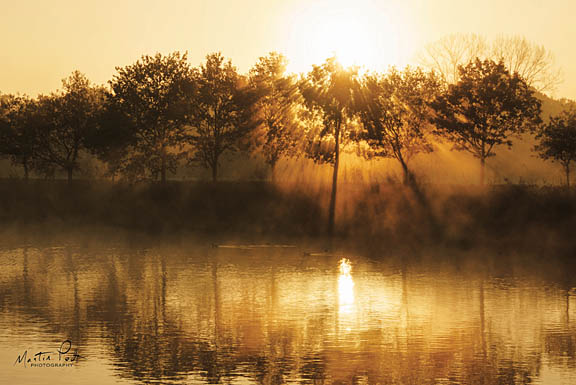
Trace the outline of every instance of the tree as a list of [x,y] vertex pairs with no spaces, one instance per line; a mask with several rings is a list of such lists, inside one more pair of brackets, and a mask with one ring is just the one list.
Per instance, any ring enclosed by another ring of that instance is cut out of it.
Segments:
[[489,44],[483,36],[476,34],[450,34],[434,42],[427,44],[419,58],[422,65],[437,72],[444,81],[449,84],[455,84],[459,79],[460,74],[459,67],[473,61],[477,58],[484,58],[489,50]]
[[560,163],[564,169],[566,180],[566,186],[570,188],[570,167],[572,162],[576,160],[576,108],[572,107],[555,116],[551,117],[549,122],[543,125],[541,130],[536,137],[541,141],[535,148],[539,155],[542,159],[551,160]]
[[427,137],[432,128],[429,123],[430,113],[429,103],[437,96],[440,88],[440,81],[431,73],[426,73],[419,69],[412,69],[408,67],[402,71],[393,69],[385,75],[374,74],[365,76],[356,104],[364,129],[362,136],[368,143],[371,149],[370,155],[381,157],[390,157],[396,159],[401,165],[404,175],[404,184],[410,184],[413,180],[413,175],[409,168],[408,163],[411,158],[417,154],[431,152],[432,147]]
[[552,91],[561,83],[562,79],[561,71],[555,67],[555,59],[553,54],[543,46],[529,41],[526,38],[518,36],[500,36],[493,41],[491,49],[491,58],[494,60],[502,60],[508,70],[512,73],[516,73],[532,87],[541,92]]
[[540,92],[551,91],[555,89],[561,81],[562,77],[560,70],[556,68],[554,56],[551,52],[541,45],[530,42],[525,37],[515,36],[501,36],[491,41],[480,35],[474,34],[451,34],[427,45],[419,60],[423,65],[436,71],[448,84],[455,84],[459,79],[459,66],[464,65],[478,58],[482,60],[490,59],[497,62],[502,61],[511,73],[517,72],[529,85]]
[[9,95],[0,99],[0,155],[6,156],[11,160],[13,164],[22,166],[25,180],[28,181],[30,171],[34,165],[34,160],[37,153],[39,144],[38,135],[39,122],[37,116],[37,104],[30,98],[23,96],[17,96]]
[[117,73],[110,82],[116,107],[120,111],[128,118],[134,128],[134,140],[126,167],[141,173],[148,171],[155,178],[159,176],[162,183],[166,182],[167,171],[175,172],[178,159],[183,156],[183,141],[185,137],[185,127],[188,120],[190,98],[194,90],[194,73],[187,60],[187,55],[176,52],[165,56],[159,53],[153,56],[145,55],[135,63],[122,68],[116,67]]
[[460,80],[454,85],[449,86],[447,92],[436,99],[432,104],[435,114],[432,121],[437,127],[437,133],[446,137],[454,143],[456,149],[467,151],[480,160],[480,185],[484,184],[485,162],[488,157],[495,155],[495,146],[503,144],[512,145],[510,136],[522,133],[528,128],[533,129],[540,121],[540,103],[526,82],[516,73],[511,75],[502,62],[496,63],[490,60],[481,61],[479,59],[460,68]]
[[250,140],[253,147],[262,154],[272,169],[272,174],[276,164],[281,157],[295,153],[297,142],[296,138],[298,130],[297,110],[300,96],[295,78],[285,74],[287,61],[283,55],[274,52],[265,57],[261,57],[250,71],[249,80],[251,86],[255,91],[258,98],[256,105],[259,125],[252,133]]
[[118,105],[111,96],[108,96],[101,111],[97,118],[97,124],[94,128],[88,135],[86,139],[86,146],[88,150],[107,165],[107,174],[114,180],[117,175],[123,171],[126,177],[127,169],[127,153],[130,154],[132,149],[136,144],[136,128],[130,118],[120,110]]
[[190,160],[200,162],[212,171],[212,181],[217,182],[220,158],[225,151],[234,151],[238,149],[239,140],[255,126],[254,113],[256,95],[248,86],[246,79],[239,75],[230,60],[226,61],[220,53],[208,54],[205,62],[196,74],[195,80],[197,87],[195,95],[191,102],[192,110],[190,121],[190,130],[188,138],[193,147],[193,154]]
[[335,212],[337,193],[338,174],[341,146],[341,142],[349,137],[351,127],[349,123],[351,118],[354,114],[352,106],[353,92],[357,85],[357,70],[353,68],[344,69],[333,57],[327,59],[323,65],[315,65],[300,85],[303,98],[308,109],[319,115],[323,123],[323,127],[314,140],[329,139],[329,146],[318,146],[319,150],[311,153],[314,161],[330,163],[333,167],[331,194],[329,207],[328,234],[333,235],[335,223]]
[[68,183],[72,182],[73,172],[78,169],[78,163],[81,151],[85,149],[85,140],[87,136],[97,123],[97,116],[103,104],[106,93],[103,88],[93,86],[87,78],[82,73],[75,71],[67,78],[63,80],[63,91],[47,96],[42,96],[38,99],[40,111],[44,123],[39,132],[40,145],[37,155],[39,162],[44,163],[39,167],[46,168],[53,166],[62,168],[67,174]]

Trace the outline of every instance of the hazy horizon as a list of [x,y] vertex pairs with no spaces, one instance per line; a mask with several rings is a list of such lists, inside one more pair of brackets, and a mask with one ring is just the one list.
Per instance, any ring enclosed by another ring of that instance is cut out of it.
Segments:
[[77,69],[84,73],[95,83],[105,83],[115,72],[115,67],[131,64],[144,54],[187,51],[191,64],[199,65],[208,53],[218,51],[231,59],[241,72],[247,72],[257,59],[271,51],[277,51],[286,55],[290,61],[289,70],[296,72],[306,71],[311,64],[319,63],[336,49],[341,49],[350,63],[365,64],[374,69],[384,69],[389,65],[415,64],[415,56],[426,44],[452,33],[479,33],[489,38],[499,35],[519,35],[550,50],[556,56],[556,64],[563,72],[564,81],[551,96],[576,99],[576,67],[571,65],[576,59],[576,53],[571,47],[571,36],[576,36],[576,26],[567,19],[576,9],[576,5],[567,0],[546,1],[541,0],[465,2],[452,0],[426,1],[422,0],[394,1],[362,0],[354,2],[337,0],[323,0],[307,2],[303,0],[276,1],[248,0],[241,3],[234,1],[179,0],[163,2],[153,0],[114,2],[108,0],[80,3],[67,0],[58,0],[50,2],[25,1],[6,4],[0,17],[0,32],[4,37],[4,48],[0,65],[0,93],[25,93],[33,96],[60,88],[62,79]]

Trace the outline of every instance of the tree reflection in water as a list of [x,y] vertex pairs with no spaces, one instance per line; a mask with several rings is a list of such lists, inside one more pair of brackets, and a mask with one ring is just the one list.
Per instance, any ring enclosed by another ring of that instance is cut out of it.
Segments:
[[[84,248],[68,244],[60,247],[30,246],[3,250],[0,255],[0,328],[13,331],[0,337],[3,346],[13,346],[29,323],[43,325],[31,337],[41,345],[47,341],[69,338],[85,352],[86,360],[112,364],[115,375],[131,381],[189,383],[230,383],[242,377],[252,383],[281,384],[290,382],[316,384],[407,384],[440,383],[523,384],[540,378],[545,384],[547,372],[568,380],[576,378],[576,331],[571,318],[571,291],[575,284],[571,278],[551,279],[534,275],[519,277],[475,271],[455,273],[450,266],[424,267],[404,262],[371,262],[363,258],[345,259],[328,256],[302,258],[300,250],[231,250],[197,247],[136,249],[112,247],[105,244]],[[46,372],[46,376],[57,376],[56,372]]]

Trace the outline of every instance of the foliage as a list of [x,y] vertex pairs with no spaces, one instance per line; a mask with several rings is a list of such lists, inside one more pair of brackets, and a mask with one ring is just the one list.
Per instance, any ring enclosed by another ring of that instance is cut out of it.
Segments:
[[[33,99],[22,96],[0,95],[0,155],[23,167],[27,176],[30,169],[50,176],[56,168],[66,170],[69,180],[80,167],[86,150],[106,163],[110,177],[120,175],[125,178],[153,177],[165,181],[167,172],[175,172],[178,164],[185,157],[211,169],[215,181],[223,153],[248,149],[261,154],[272,169],[281,157],[302,155],[333,166],[331,209],[335,202],[340,152],[360,142],[368,149],[367,156],[390,157],[398,160],[404,170],[406,182],[413,177],[408,163],[416,154],[429,152],[433,148],[429,132],[434,132],[452,141],[456,149],[468,151],[480,160],[483,171],[487,157],[493,156],[498,145],[512,145],[512,137],[539,123],[539,102],[534,98],[532,87],[541,86],[552,71],[552,56],[548,51],[521,38],[500,38],[490,42],[478,35],[453,35],[429,53],[436,55],[443,80],[447,80],[449,71],[457,71],[450,86],[420,69],[391,70],[385,73],[365,75],[361,82],[356,68],[344,68],[332,57],[299,78],[286,73],[286,58],[274,52],[259,59],[247,76],[240,75],[232,64],[219,53],[208,55],[204,64],[196,69],[189,65],[186,54],[144,56],[134,64],[119,68],[111,81],[109,90],[94,85],[81,73],[75,72],[63,82],[63,90]],[[488,60],[475,60],[464,66],[459,66],[462,61],[476,56],[483,57],[497,56],[502,59],[499,63]]]
[[[113,179],[119,174],[123,172],[125,177],[130,177],[128,170],[131,162],[127,161],[126,154],[128,150],[136,145],[136,128],[132,120],[125,114],[120,109],[118,105],[111,96],[108,96],[97,118],[97,124],[94,129],[90,132],[86,139],[86,146],[90,152],[107,165],[107,174]],[[141,175],[144,171],[137,173]]]
[[356,106],[365,130],[361,136],[370,146],[369,156],[388,157],[396,159],[402,166],[406,183],[410,180],[412,175],[408,167],[408,162],[415,154],[431,152],[433,148],[427,135],[431,132],[429,103],[440,93],[440,81],[431,73],[426,73],[419,69],[412,69],[408,67],[402,71],[393,69],[386,74],[373,74],[365,76],[362,87],[356,99]]
[[25,179],[28,179],[30,170],[34,167],[34,160],[39,148],[38,135],[38,129],[39,125],[37,109],[37,105],[34,100],[24,96],[18,96],[8,95],[0,99],[0,155],[6,156],[15,164],[22,166],[24,170]]
[[559,115],[551,117],[549,122],[543,125],[536,138],[541,141],[535,148],[541,158],[554,161],[560,163],[564,169],[566,176],[566,184],[570,187],[570,166],[572,162],[576,161],[576,108],[573,107],[564,111]]
[[237,151],[239,140],[247,134],[256,125],[254,110],[256,99],[256,93],[248,87],[246,79],[238,74],[230,60],[226,61],[220,53],[213,53],[206,56],[206,61],[195,75],[195,82],[197,89],[191,102],[192,110],[189,122],[191,127],[188,136],[189,141],[193,147],[193,155],[191,159],[199,162],[212,170],[212,180],[217,181],[220,158],[225,151]]
[[259,124],[250,137],[250,144],[256,151],[262,153],[267,163],[273,168],[281,157],[293,155],[297,152],[296,146],[299,133],[301,129],[297,115],[299,111],[300,96],[295,78],[285,74],[287,61],[283,55],[273,52],[259,60],[250,71],[249,78],[250,85],[256,92],[258,99],[256,104]]
[[134,64],[122,68],[118,67],[118,72],[110,82],[116,107],[120,111],[128,118],[134,130],[134,141],[130,147],[130,154],[124,167],[126,171],[130,170],[137,175],[147,172],[154,178],[160,176],[161,181],[165,183],[167,171],[175,172],[178,159],[184,155],[183,144],[185,129],[189,114],[189,100],[194,91],[194,73],[187,61],[187,55],[175,52],[169,55],[144,56]]
[[68,180],[71,181],[73,172],[78,169],[78,164],[81,151],[85,149],[85,142],[87,137],[97,124],[97,117],[105,100],[106,94],[103,88],[93,86],[85,76],[76,70],[67,78],[62,81],[64,89],[60,92],[38,98],[40,112],[43,122],[39,132],[38,138],[40,142],[37,154],[37,159],[40,163],[40,167],[46,170],[56,166],[67,172]]
[[343,68],[334,57],[327,59],[323,65],[314,65],[312,70],[300,84],[300,88],[305,105],[309,111],[308,116],[310,120],[319,119],[322,123],[319,130],[309,131],[307,137],[308,142],[307,149],[307,155],[317,162],[335,164],[340,150],[340,143],[345,142],[354,134],[351,122],[355,116],[353,104],[353,95],[358,86],[358,74],[355,68]]
[[437,127],[437,133],[447,138],[455,145],[456,149],[467,151],[481,161],[482,174],[480,178],[483,185],[484,179],[483,171],[486,158],[495,155],[495,146],[503,144],[512,145],[511,136],[533,128],[540,123],[540,101],[534,97],[533,92],[524,80],[516,74],[511,75],[502,62],[498,63],[489,60],[481,61],[477,59],[466,66],[460,68],[460,79],[458,83],[449,86],[447,92],[436,99],[432,104],[435,111],[435,115],[432,121]]

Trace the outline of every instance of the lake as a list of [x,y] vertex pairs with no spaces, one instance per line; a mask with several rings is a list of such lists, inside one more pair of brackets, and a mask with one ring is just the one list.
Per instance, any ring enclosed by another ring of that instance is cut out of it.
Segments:
[[504,258],[487,263],[471,263],[439,251],[445,258],[405,255],[373,255],[369,253],[339,252],[329,253],[320,248],[303,244],[254,244],[239,242],[145,242],[98,239],[88,241],[71,236],[63,239],[21,239],[3,243],[0,253],[0,384],[217,384],[576,384],[576,308],[571,271],[548,271]]

